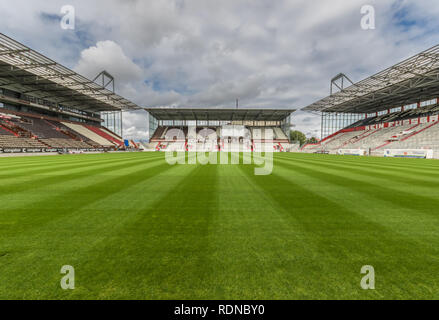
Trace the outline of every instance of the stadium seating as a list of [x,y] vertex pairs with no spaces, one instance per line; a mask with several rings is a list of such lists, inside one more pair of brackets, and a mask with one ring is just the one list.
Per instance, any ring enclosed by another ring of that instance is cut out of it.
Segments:
[[99,136],[109,141],[115,143],[113,144],[120,146],[118,147],[123,147],[124,145],[124,143],[122,141],[115,138],[109,134],[105,132],[99,128],[93,126],[87,125],[85,127]]
[[423,117],[429,117],[434,116],[439,114],[439,104],[434,104],[434,105],[413,109],[397,112],[392,113],[365,119],[359,121],[349,126],[348,128],[355,128],[367,126],[375,125],[383,123],[388,123],[396,121],[401,121]]
[[288,138],[281,128],[280,128],[276,127],[278,128],[273,128],[275,136],[275,137],[277,140],[281,140],[288,141]]
[[11,148],[39,148],[43,149],[48,147],[39,141],[31,138],[18,137],[13,135],[0,135],[0,147],[4,149]]
[[8,119],[10,120],[4,119],[0,119],[0,124],[3,128],[17,136],[22,137],[30,138],[34,135],[32,133],[25,129],[20,126],[17,119]]
[[[264,144],[258,148],[261,152],[267,145],[269,152],[283,152],[289,150],[289,141],[287,135],[283,132],[281,128],[269,127],[259,127],[247,128],[248,135],[245,137],[240,137],[226,138],[222,137],[222,127],[199,127],[188,136],[188,127],[173,127],[159,126],[149,140],[155,144],[153,150],[162,151],[173,149],[204,152],[215,152],[219,151],[230,152],[251,152],[255,149],[254,144]],[[152,149],[148,148],[143,147],[145,149]]]
[[243,152],[245,148],[245,144],[238,141],[233,141],[229,143],[228,141],[224,143],[223,146],[222,150],[226,152]]
[[296,143],[294,144],[290,144],[288,148],[288,151],[291,152],[300,152],[301,148],[300,150],[300,143]]
[[197,128],[197,137],[201,137],[202,139],[215,140],[219,137],[218,132],[219,131],[215,128]]
[[83,126],[79,124],[68,123],[66,122],[62,122],[62,124],[68,127],[78,133],[84,136],[102,146],[107,147],[114,147],[115,143],[111,142],[108,140],[99,135]]
[[255,143],[254,146],[254,152],[279,152],[279,149],[278,149],[274,147],[278,144],[274,143],[268,143],[264,142],[266,143]]
[[273,140],[278,140],[283,142],[287,142],[289,140],[280,128],[264,127],[256,127],[251,129],[251,136],[253,140],[260,141],[268,139]]
[[[339,149],[352,150],[364,150],[368,152],[372,155],[383,155],[386,149],[408,150],[419,149],[433,149],[439,156],[439,130],[437,114],[439,110],[438,106],[427,108],[429,116],[426,116],[425,110],[419,109],[413,109],[398,113],[375,117],[370,119],[364,119],[349,127],[340,131],[329,137],[323,140],[318,145],[307,145],[302,148],[302,152],[315,153],[337,153]],[[376,122],[390,119],[394,120],[391,122]],[[414,114],[417,118],[411,118]],[[353,127],[356,125],[362,125],[359,127]]]
[[438,151],[439,149],[439,125],[438,127],[439,122],[423,124],[418,127],[416,131],[410,134],[401,136],[397,139],[391,142],[385,147],[388,148],[390,147],[394,149],[432,149]]
[[58,131],[53,127],[48,125],[47,122],[41,119],[33,118],[29,118],[31,117],[26,118],[22,117],[20,120],[15,122],[17,126],[21,127],[21,128],[30,132],[37,137],[43,139],[49,139],[53,138],[62,139],[67,139],[66,135]]
[[89,130],[79,123],[75,123],[64,121],[62,123],[53,118],[42,115],[37,115],[29,113],[17,112],[6,109],[0,113],[0,133],[1,139],[0,144],[0,148],[15,148],[20,149],[30,148],[53,149],[100,149],[106,147],[123,146],[122,139],[108,129],[101,127],[94,130]]
[[119,136],[115,134],[115,133],[104,127],[100,127],[99,129],[112,137],[117,140],[123,143],[123,139]]
[[162,139],[163,139],[166,141],[183,141],[183,143],[186,139],[186,136],[184,132],[181,128],[177,128],[169,127],[171,128],[166,128],[161,138]]
[[151,141],[156,141],[163,140],[162,137],[164,132],[166,128],[164,127],[158,127],[155,132],[151,138]]
[[15,134],[11,131],[5,127],[3,127],[0,123],[0,135],[5,135],[14,136]]
[[167,151],[169,151],[184,152],[186,151],[186,143],[184,142],[172,142],[166,147]]
[[157,144],[155,143],[150,143],[140,142],[139,145],[140,150],[147,151],[155,151],[155,148]]
[[263,138],[263,134],[262,130],[264,129],[261,128],[252,128],[251,132],[252,134],[252,139],[257,140],[262,140]]
[[58,130],[65,134],[67,136],[74,140],[79,141],[85,142],[89,149],[90,148],[100,148],[104,147],[77,132],[66,126],[60,122],[50,120],[49,119],[48,124],[54,127]]
[[158,127],[153,135],[150,140],[156,142],[162,141],[166,141],[166,137],[173,137],[171,140],[172,141],[176,140],[173,138],[177,138],[177,140],[185,140],[188,134],[188,129],[186,126],[185,128],[179,127]]
[[93,147],[91,146],[85,142],[81,141],[77,141],[72,139],[67,139],[52,138],[48,139],[41,139],[41,141],[52,148],[73,149],[89,149]]
[[156,145],[156,150],[159,151],[165,151],[167,148],[169,144],[170,143],[164,142],[159,142],[157,146]]

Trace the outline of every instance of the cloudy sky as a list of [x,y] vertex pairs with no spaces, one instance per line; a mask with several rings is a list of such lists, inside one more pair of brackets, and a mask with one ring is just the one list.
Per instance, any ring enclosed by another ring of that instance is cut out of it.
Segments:
[[[93,0],[17,0],[11,1],[0,0],[0,31],[84,75],[92,78],[105,69],[116,77],[116,92],[143,106],[206,107],[234,106],[237,97],[242,107],[301,108],[329,94],[330,79],[342,71],[353,80],[358,81],[421,51],[439,43],[439,6],[436,0],[274,0]],[[124,115],[124,130],[129,137],[144,138],[147,130],[146,115],[142,113]],[[320,120],[318,116],[298,111],[293,118],[294,124],[308,135],[319,136]],[[75,30],[65,30],[60,27],[61,9],[64,5],[72,5],[76,10]],[[376,30],[362,30],[361,25],[361,7],[369,4],[375,8]]]

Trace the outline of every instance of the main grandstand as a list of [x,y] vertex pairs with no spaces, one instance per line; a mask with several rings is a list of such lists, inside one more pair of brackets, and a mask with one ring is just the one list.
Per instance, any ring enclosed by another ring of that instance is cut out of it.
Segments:
[[[122,111],[140,109],[137,105],[92,81],[91,81],[3,34],[0,34],[0,152],[7,153],[72,151],[70,150],[88,151],[123,150],[134,145],[122,139]],[[112,125],[108,122],[113,119]]]
[[310,153],[324,153],[404,157],[439,158],[439,128],[438,124],[439,106],[439,45],[438,45],[362,81],[345,88],[340,87],[341,91],[323,99],[305,108],[305,111],[322,113],[322,140],[317,145],[306,145],[301,150]]
[[194,151],[203,152],[260,152],[264,151],[273,152],[283,152],[290,151],[296,145],[290,145],[289,135],[291,124],[291,114],[296,110],[288,109],[193,109],[170,108],[147,108],[150,118],[150,132],[151,136],[149,150],[164,151],[170,150],[175,151],[190,152]]

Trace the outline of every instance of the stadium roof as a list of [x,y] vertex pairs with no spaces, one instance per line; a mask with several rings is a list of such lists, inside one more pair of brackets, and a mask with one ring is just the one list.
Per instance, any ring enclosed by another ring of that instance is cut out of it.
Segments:
[[369,113],[382,111],[390,108],[397,107],[432,99],[439,97],[439,45],[436,46],[406,60],[379,73],[355,84],[321,100],[303,109],[306,111],[329,112],[352,113]]
[[80,110],[94,112],[140,109],[140,107],[128,100],[106,89],[92,81],[59,64],[39,53],[12,39],[1,33],[0,34],[0,87],[5,88],[35,97]]
[[288,109],[217,109],[213,108],[205,109],[160,108],[145,108],[152,116],[158,120],[190,121],[248,121],[281,121],[285,119],[296,110]]

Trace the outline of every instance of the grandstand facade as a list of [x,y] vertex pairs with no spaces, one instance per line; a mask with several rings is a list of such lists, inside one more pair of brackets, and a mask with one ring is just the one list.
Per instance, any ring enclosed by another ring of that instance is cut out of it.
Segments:
[[366,79],[327,97],[305,108],[305,111],[322,113],[322,140],[317,144],[304,146],[301,151],[311,153],[321,153],[384,156],[422,158],[439,158],[439,128],[438,124],[439,106],[439,45],[438,45]]
[[131,142],[124,141],[122,137],[122,111],[140,109],[137,105],[76,73],[3,34],[0,34],[0,152],[5,153],[40,152],[125,150],[136,145]]
[[291,115],[296,110],[277,109],[195,109],[157,108],[147,108],[150,118],[150,143],[146,148],[150,151],[156,151],[209,152],[260,152],[264,151],[275,152],[285,152],[291,150],[290,139]]

